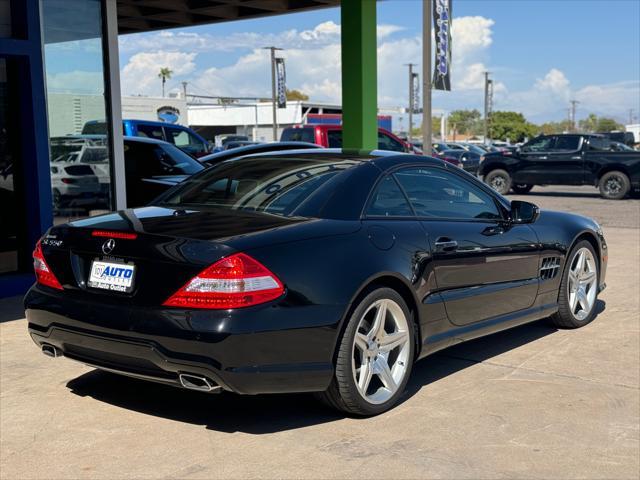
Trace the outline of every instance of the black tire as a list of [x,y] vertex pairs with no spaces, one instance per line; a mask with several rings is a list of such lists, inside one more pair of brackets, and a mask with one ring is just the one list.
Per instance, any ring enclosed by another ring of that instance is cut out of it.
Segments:
[[[405,301],[395,290],[388,288],[378,288],[365,295],[349,316],[345,329],[338,343],[334,377],[327,391],[316,393],[316,397],[328,406],[351,415],[364,416],[372,416],[385,412],[394,406],[402,395],[410,376],[415,356],[415,323]],[[360,321],[371,305],[375,302],[384,299],[389,299],[398,304],[407,318],[410,348],[409,359],[404,376],[395,394],[384,403],[376,404],[371,403],[362,396],[356,386],[353,369],[353,356],[355,337]]]
[[[577,243],[571,251],[567,258],[564,269],[558,296],[558,312],[552,315],[549,319],[553,325],[559,328],[565,328],[570,329],[582,327],[590,323],[596,316],[597,295],[598,295],[600,268],[598,257],[591,243],[585,240]],[[596,291],[596,299],[593,304],[589,313],[584,319],[580,320],[574,315],[570,306],[568,290],[569,276],[570,269],[576,259],[576,254],[584,248],[588,249],[595,260],[596,276],[596,281],[595,285]]]
[[496,169],[489,172],[484,178],[484,182],[487,184],[500,194],[505,195],[510,191],[512,183],[512,179],[507,171],[500,169]]
[[513,184],[511,188],[512,188],[513,192],[517,194],[526,194],[532,190],[533,186],[534,185],[526,184]]
[[624,198],[629,193],[630,187],[630,181],[628,177],[625,173],[618,171],[611,171],[604,174],[599,181],[598,186],[601,196],[606,199],[619,200]]

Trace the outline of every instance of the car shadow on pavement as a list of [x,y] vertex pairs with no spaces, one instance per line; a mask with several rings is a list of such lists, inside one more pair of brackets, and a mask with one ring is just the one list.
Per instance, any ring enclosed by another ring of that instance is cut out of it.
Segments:
[[0,299],[0,323],[8,322],[25,318],[25,312],[23,300],[23,296],[16,296],[12,297]]
[[[345,416],[324,406],[309,394],[280,394],[249,396],[239,395],[224,392],[220,394],[206,394],[139,380],[97,370],[93,370],[67,382],[67,386],[75,395],[87,396],[112,405],[146,414],[181,422],[204,426],[208,429],[229,433],[240,432],[258,435],[296,429],[343,419]],[[528,324],[452,347],[424,359],[416,364],[401,403],[405,402],[423,388],[466,368],[554,333],[558,330],[544,320]],[[604,301],[598,300],[598,314],[604,310]]]

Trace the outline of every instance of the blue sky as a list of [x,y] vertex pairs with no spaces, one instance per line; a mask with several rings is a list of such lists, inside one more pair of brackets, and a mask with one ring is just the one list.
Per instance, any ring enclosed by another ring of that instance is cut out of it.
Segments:
[[[626,121],[630,107],[639,115],[640,106],[640,0],[453,0],[454,29],[453,48],[454,62],[453,71],[454,91],[434,93],[434,108],[449,110],[457,108],[482,108],[482,70],[491,70],[496,85],[495,108],[521,111],[534,121],[565,118],[568,99],[579,99],[578,118],[593,112]],[[289,87],[302,89],[317,101],[338,102],[340,97],[339,58],[339,8],[289,15],[120,37],[123,92],[127,94],[157,95],[161,92],[156,70],[167,65],[176,73],[167,86],[178,90],[180,80],[188,80],[191,92],[228,95],[268,95],[270,82],[267,55],[260,47],[274,42],[286,50]],[[385,107],[405,106],[407,96],[405,63],[421,61],[421,1],[390,0],[378,3],[379,47],[379,105]]]

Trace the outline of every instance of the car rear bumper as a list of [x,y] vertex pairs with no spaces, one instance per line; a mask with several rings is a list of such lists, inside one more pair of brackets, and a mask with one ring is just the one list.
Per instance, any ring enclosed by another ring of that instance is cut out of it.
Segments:
[[271,305],[232,311],[185,310],[113,304],[94,304],[69,298],[45,288],[34,286],[24,299],[29,332],[35,344],[55,347],[57,353],[98,368],[136,377],[179,386],[181,373],[205,378],[215,387],[243,394],[324,391],[333,377],[333,356],[339,324],[344,308],[337,306],[311,306]]

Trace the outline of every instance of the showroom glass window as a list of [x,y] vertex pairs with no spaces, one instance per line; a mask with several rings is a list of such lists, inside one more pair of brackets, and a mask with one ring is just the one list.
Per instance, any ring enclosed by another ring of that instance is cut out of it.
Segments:
[[18,106],[15,101],[17,97],[16,86],[17,77],[11,61],[0,57],[0,274],[15,272],[25,268],[24,261],[25,256],[24,247],[24,233],[23,214],[21,210],[23,203],[18,201],[20,193],[17,187],[21,184],[18,180],[22,164],[16,140],[15,123]]
[[54,223],[60,223],[109,209],[111,204],[109,140],[107,134],[81,135],[86,122],[105,121],[108,116],[108,101],[104,67],[103,22],[103,9],[101,0],[41,0],[50,146],[51,183],[53,202]]

